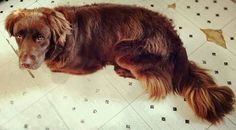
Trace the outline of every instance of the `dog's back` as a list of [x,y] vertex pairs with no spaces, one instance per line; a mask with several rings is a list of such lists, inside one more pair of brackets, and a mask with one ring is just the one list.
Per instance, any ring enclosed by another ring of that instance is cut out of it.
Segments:
[[[89,54],[90,50],[93,50],[93,55],[104,58],[100,60],[113,60],[113,54],[111,53],[114,48],[114,46],[122,41],[129,41],[133,40],[140,41],[139,43],[146,38],[151,37],[155,35],[161,35],[156,37],[155,41],[159,41],[153,44],[159,44],[159,46],[163,46],[161,50],[149,50],[152,51],[163,51],[163,56],[170,52],[182,45],[181,41],[177,35],[171,22],[167,18],[160,14],[156,12],[151,11],[141,7],[123,5],[109,4],[95,4],[93,5],[77,7],[63,6],[55,8],[57,11],[62,12],[65,16],[72,24],[74,28],[78,28],[77,33],[79,34],[77,39],[77,43],[83,43],[84,50],[83,54]],[[166,45],[170,43],[173,45]],[[171,48],[164,48],[168,46]],[[106,55],[110,53],[109,57]],[[162,45],[166,44],[165,47]],[[85,51],[88,50],[89,52]]]

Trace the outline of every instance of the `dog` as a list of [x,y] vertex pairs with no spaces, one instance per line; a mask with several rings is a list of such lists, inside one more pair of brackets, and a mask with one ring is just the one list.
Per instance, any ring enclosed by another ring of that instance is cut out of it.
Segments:
[[146,91],[150,94],[150,98],[157,99],[163,98],[171,92],[185,97],[187,101],[197,116],[213,124],[216,124],[223,120],[224,116],[232,111],[235,100],[234,92],[227,86],[217,86],[212,77],[203,69],[198,66],[193,62],[189,60],[182,42],[177,33],[171,21],[166,17],[159,13],[141,7],[113,4],[94,4],[82,6],[61,6],[53,8],[20,9],[12,12],[6,19],[5,29],[15,38],[19,48],[19,67],[29,69],[37,69],[44,61],[53,72],[62,72],[72,74],[80,75],[93,73],[107,65],[114,65],[114,69],[117,74],[123,77],[138,79]]

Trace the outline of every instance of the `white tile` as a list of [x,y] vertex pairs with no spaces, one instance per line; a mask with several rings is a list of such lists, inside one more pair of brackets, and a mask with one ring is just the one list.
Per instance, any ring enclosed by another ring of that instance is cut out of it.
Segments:
[[49,92],[58,87],[58,85],[64,84],[69,77],[71,77],[70,75],[62,73],[59,73],[51,72],[49,68],[44,64],[42,64],[41,67],[36,70],[32,71],[33,74],[35,78],[33,79],[35,80],[33,80],[35,84],[37,84],[40,89],[41,92],[46,95]]
[[[219,46],[214,43],[210,42],[206,42],[206,43],[192,54],[189,58],[199,64],[203,67],[208,69],[211,71],[218,71],[223,67],[225,67],[236,68],[234,67],[235,63],[234,56],[226,49],[223,48]],[[225,63],[226,61],[228,65],[225,65]],[[203,63],[205,60],[205,64]]]
[[4,0],[4,1],[0,3],[0,21],[4,21],[7,15],[12,11],[16,9],[23,8],[25,8],[31,5],[37,1],[35,0],[16,0],[18,1],[14,0],[10,0],[6,1]]
[[[127,107],[112,119],[99,129],[104,130],[119,130],[126,129],[143,130],[151,130],[151,129],[137,114],[132,108],[133,107]],[[129,118],[126,117],[128,116]]]
[[63,4],[69,5],[73,5],[71,6],[78,5],[84,5],[88,4],[103,3],[110,3],[110,0],[91,0],[87,1],[75,0],[66,0],[58,2],[58,5],[65,5]]
[[218,125],[212,125],[211,128],[210,126],[208,130],[235,130],[236,129],[236,125],[231,122],[227,119],[225,119],[225,121]]
[[70,76],[64,84],[58,85],[61,87],[56,88],[53,92],[49,93],[48,97],[70,128],[71,129],[97,129],[103,124],[113,117],[115,115],[121,111],[127,104],[126,100],[124,100],[120,94],[105,80],[103,71],[99,71],[94,74],[85,76]]
[[106,70],[105,73],[106,71],[105,75],[104,75],[108,82],[119,91],[124,98],[130,103],[134,101],[137,97],[144,93],[145,93],[143,88],[139,82],[137,80],[129,78],[124,78],[119,76],[115,73],[114,68],[113,66],[107,66],[105,70]]
[[[236,71],[229,68],[223,68],[219,71],[221,71],[220,76],[223,77],[221,78],[225,80],[225,85],[227,85],[231,87],[234,91],[236,94],[236,85],[235,87],[236,81],[236,76],[235,78]],[[229,81],[231,82],[227,84],[226,84],[228,80]]]
[[[16,51],[18,48],[17,44],[14,37],[10,36],[10,35],[5,29],[5,21],[1,21],[3,22],[0,22],[0,28],[2,28],[0,31],[1,36],[3,37],[3,41],[10,47],[10,46],[7,41],[8,39],[9,42]],[[12,48],[9,49],[14,50]]]
[[236,41],[236,38],[235,40],[236,35],[232,37],[235,38],[233,40],[229,39],[233,36],[227,36],[227,39],[226,44],[227,48],[232,54],[236,56],[236,43],[235,45]]
[[185,48],[186,48],[188,56],[189,55],[195,51],[198,48],[203,45],[206,41],[205,35],[202,32],[199,27],[198,27],[193,24],[187,19],[183,16],[177,11],[172,9],[173,8],[168,8],[164,13],[167,17],[173,20],[173,25],[174,25],[176,30],[180,37],[183,42]]
[[54,7],[58,5],[60,1],[61,2],[63,0],[37,0],[37,4],[38,2],[41,6],[46,7]]
[[172,4],[177,2],[181,0],[164,0],[164,2],[168,4]]
[[[236,124],[236,111],[234,110],[234,111],[230,113],[230,114],[226,116],[235,126]],[[236,107],[236,105],[234,105],[234,109]],[[234,92],[235,94],[235,91]]]
[[[183,99],[183,97],[176,96],[172,95],[168,95],[165,99],[158,101],[151,101],[148,97],[147,95],[143,95],[134,102],[131,104],[137,113],[139,113],[142,118],[150,125],[152,129],[158,129],[175,130],[182,129],[186,130],[191,129],[197,129],[195,130],[207,128],[210,124],[206,122],[204,122],[198,119],[188,105]],[[177,111],[173,111],[174,107],[178,110]],[[189,121],[189,123],[185,123],[187,119]]]
[[16,116],[11,120],[2,126],[2,129],[7,130],[25,130],[23,129],[32,130],[68,130],[68,128],[60,118],[59,116],[50,104],[46,98],[44,98],[35,103],[31,106]]
[[235,45],[236,41],[236,30],[235,32],[236,24],[236,19],[233,20],[233,21],[222,29],[223,31],[226,42],[227,49],[233,53],[235,56],[236,54],[236,43]]
[[235,32],[234,28],[236,28],[236,19],[235,19],[232,21],[227,25],[223,28],[224,35],[225,34],[229,36],[236,36],[236,32]]
[[[179,2],[177,7],[179,7],[178,10],[184,15],[190,19],[190,20],[201,28],[210,28],[219,29],[223,27],[235,17],[236,17],[236,14],[234,13],[236,10],[236,4],[235,4],[229,0],[230,1],[217,0],[217,4],[216,2],[215,4],[213,0],[202,1],[204,0],[197,0],[199,2],[196,2],[196,0],[182,0],[183,1]],[[223,9],[227,6],[227,10]],[[220,14],[219,15],[217,18],[216,14]],[[200,13],[200,15],[197,15],[197,13]],[[208,21],[209,19],[210,23]],[[188,7],[189,5],[189,9]]]
[[39,87],[31,81],[33,80],[30,76],[25,70],[21,70],[19,69],[17,61],[13,61],[8,63],[7,64],[7,65],[1,67],[0,70],[1,75],[2,75],[0,79],[0,90],[1,88],[0,95],[0,110],[1,108],[0,115],[1,115],[0,120],[0,124],[4,123],[10,119],[16,114],[20,112],[31,105],[33,103],[43,96],[40,91]]
[[17,57],[13,50],[10,46],[5,38],[5,37],[2,36],[0,31],[0,42],[1,40],[0,49],[1,47],[0,54],[0,66],[2,66],[9,62],[10,61],[11,61]]

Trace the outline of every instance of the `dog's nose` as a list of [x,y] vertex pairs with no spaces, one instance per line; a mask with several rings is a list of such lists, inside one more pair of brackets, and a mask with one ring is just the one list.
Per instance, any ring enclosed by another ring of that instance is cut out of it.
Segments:
[[37,56],[31,55],[23,55],[21,58],[20,65],[24,68],[31,68],[33,65],[35,61],[36,57]]

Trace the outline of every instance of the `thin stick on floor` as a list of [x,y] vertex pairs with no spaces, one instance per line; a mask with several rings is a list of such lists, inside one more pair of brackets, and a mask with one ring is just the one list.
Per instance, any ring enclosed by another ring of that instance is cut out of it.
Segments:
[[[18,53],[17,50],[13,47],[8,39],[6,39],[6,40],[15,53],[18,57]],[[30,75],[32,78],[36,78],[35,77],[31,71],[27,69],[27,71]]]

